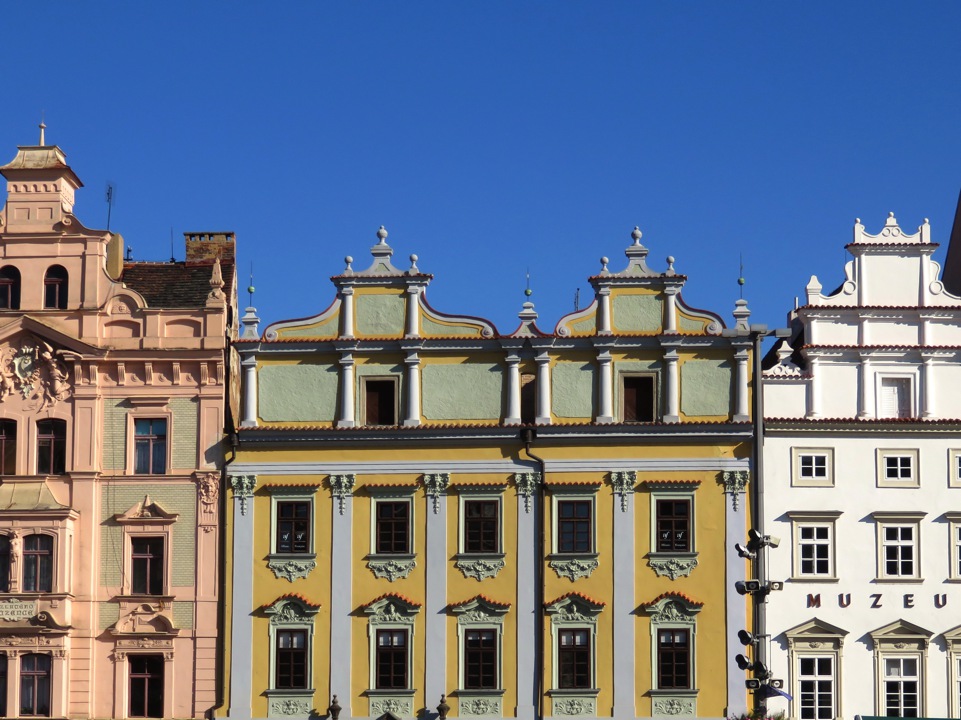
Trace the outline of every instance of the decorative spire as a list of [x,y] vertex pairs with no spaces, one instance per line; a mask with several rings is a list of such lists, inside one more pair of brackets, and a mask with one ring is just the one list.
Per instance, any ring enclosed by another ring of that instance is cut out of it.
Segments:
[[743,275],[743,255],[740,255],[739,278],[738,276],[737,282],[739,286],[739,297],[743,300],[743,288],[746,282],[746,281]]
[[530,272],[528,267],[526,274],[526,287],[524,291],[525,296],[529,298],[533,292],[530,286]]
[[212,269],[212,274],[209,282],[211,289],[208,295],[208,303],[222,301],[224,297],[223,289],[224,285],[220,256],[218,253]]
[[750,330],[749,319],[751,312],[748,308],[748,302],[742,298],[739,298],[735,303],[735,308],[732,314],[736,320],[736,328],[747,331],[745,330]]
[[40,131],[39,138],[39,146],[46,146],[45,139],[45,132],[46,126],[42,119],[38,127]]
[[255,288],[253,284],[253,264],[251,263],[250,279],[250,283],[247,289],[249,295],[249,299],[248,306],[252,308],[253,306],[253,295],[255,291]]
[[676,274],[674,267],[675,258],[672,256],[667,256],[666,261],[668,264],[667,270],[665,271],[665,275],[670,276],[675,276]]

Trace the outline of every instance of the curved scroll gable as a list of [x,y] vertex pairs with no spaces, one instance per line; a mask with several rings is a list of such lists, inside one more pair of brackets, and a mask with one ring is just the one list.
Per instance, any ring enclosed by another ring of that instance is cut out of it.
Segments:
[[465,315],[461,316],[442,313],[430,306],[425,294],[421,300],[421,333],[424,338],[463,337],[473,337],[492,338],[498,335],[495,325],[482,318]]
[[684,303],[683,297],[679,294],[677,300],[677,326],[680,334],[697,334],[720,335],[725,326],[723,319],[718,315],[710,311],[693,308]]
[[338,296],[325,310],[314,316],[275,322],[268,326],[263,334],[266,341],[284,340],[288,339],[335,338],[339,336],[340,321],[339,320],[342,301]]
[[562,317],[555,326],[554,334],[563,337],[577,337],[592,336],[596,334],[596,319],[598,304],[596,298],[586,308],[572,312]]

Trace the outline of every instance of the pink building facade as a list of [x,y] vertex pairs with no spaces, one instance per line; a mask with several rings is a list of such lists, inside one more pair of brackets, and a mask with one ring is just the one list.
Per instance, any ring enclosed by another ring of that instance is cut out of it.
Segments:
[[125,261],[122,236],[86,228],[73,213],[74,194],[82,185],[58,147],[45,144],[42,129],[39,145],[22,147],[0,171],[7,181],[7,203],[0,212],[0,717],[200,718],[217,704],[217,648],[221,483],[229,337],[235,317],[234,237],[230,232],[186,235],[186,261],[155,263]]

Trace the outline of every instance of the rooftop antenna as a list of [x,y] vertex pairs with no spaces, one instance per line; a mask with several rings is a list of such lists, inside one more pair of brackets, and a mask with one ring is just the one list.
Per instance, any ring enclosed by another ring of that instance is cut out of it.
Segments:
[[132,254],[133,251],[131,246],[127,246],[126,250],[126,254],[125,261],[133,261]]
[[115,189],[113,183],[108,181],[106,187],[105,198],[108,206],[107,223],[107,230],[110,230],[112,207]]
[[253,307],[253,296],[255,289],[253,282],[253,262],[251,262],[250,273],[250,283],[247,290],[249,297],[248,307]]
[[576,288],[575,292],[574,301],[574,310],[575,312],[579,310],[579,295],[580,289]]
[[739,276],[737,280],[739,287],[739,295],[740,299],[743,299],[743,288],[746,282],[744,277],[743,268],[743,254],[740,254],[739,257],[740,263]]
[[171,251],[170,262],[173,263],[175,262],[174,247],[174,233],[171,225],[170,232],[170,245]]
[[532,294],[532,290],[530,286],[530,273],[528,268],[526,272],[526,287],[524,292],[525,296],[529,298]]

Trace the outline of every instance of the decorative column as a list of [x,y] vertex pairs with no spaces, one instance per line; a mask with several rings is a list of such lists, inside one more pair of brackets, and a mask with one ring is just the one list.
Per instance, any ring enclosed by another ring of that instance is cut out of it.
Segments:
[[821,417],[821,407],[820,384],[818,368],[818,358],[812,357],[809,362],[811,376],[808,385],[808,408],[807,417],[814,419]]
[[354,393],[355,375],[354,360],[351,353],[347,352],[342,354],[340,361],[341,368],[340,387],[340,404],[341,412],[337,427],[353,427],[355,423]]
[[[735,543],[744,543],[747,523],[742,495],[746,493],[750,474],[745,469],[736,471],[723,471],[722,480],[725,494],[730,496],[730,502],[726,503],[725,522],[725,558],[727,587],[732,589],[735,582],[746,579],[746,560],[740,557],[735,548]],[[727,716],[737,716],[746,712],[744,681],[744,671],[739,669],[734,658],[734,653],[730,651],[727,655],[726,677],[727,681]],[[739,648],[741,644],[737,636],[739,630],[747,627],[747,608],[745,602],[729,602],[725,604],[727,644],[727,648]]]
[[537,367],[537,391],[536,395],[537,405],[536,422],[539,424],[551,424],[551,392],[550,357],[547,350],[544,350],[538,354],[536,359]]
[[677,333],[676,312],[676,297],[681,288],[669,286],[664,288],[665,295],[663,333]]
[[350,677],[352,642],[350,634],[351,626],[352,599],[349,591],[352,586],[352,492],[357,480],[353,474],[329,476],[329,483],[334,501],[332,505],[330,535],[331,539],[331,576],[343,591],[332,592],[330,596],[330,647],[337,649],[337,661],[330,663],[330,692],[343,699],[341,711],[346,719],[352,716],[351,706],[352,698]]
[[603,350],[598,354],[599,372],[599,380],[598,397],[599,405],[597,419],[597,423],[614,423],[613,406],[613,374],[612,357],[609,350]]
[[426,571],[425,631],[427,652],[425,660],[425,698],[438,698],[447,692],[446,679],[447,622],[448,618],[447,608],[447,498],[446,491],[450,483],[450,476],[446,473],[424,475],[424,484],[429,506],[426,512]]
[[[614,701],[613,720],[635,720],[635,632],[636,618],[634,612],[636,605],[634,590],[635,576],[633,572],[621,572],[616,570],[614,574],[613,599],[613,633]],[[615,568],[635,568],[635,516],[634,489],[637,474],[633,471],[611,472],[614,508],[613,537],[613,562]]]
[[[748,376],[748,365],[749,353],[746,348],[741,348],[735,353],[736,371],[736,388],[735,393],[736,403],[736,410],[733,418],[735,422],[742,422],[750,420],[749,409]],[[761,392],[760,382],[760,378],[755,378],[755,392]]]
[[229,694],[231,719],[248,720],[252,717],[251,713],[253,654],[253,630],[252,613],[254,609],[253,592],[253,567],[254,509],[252,499],[257,480],[255,475],[230,475],[229,479],[233,492],[234,503],[233,522],[233,541],[231,549],[233,557],[231,637],[231,676]]
[[407,390],[406,417],[403,422],[403,426],[419,426],[421,421],[421,382],[420,361],[419,357],[415,351],[409,351],[405,360],[407,371]]
[[936,416],[934,384],[934,372],[933,357],[929,356],[923,356],[923,363],[921,369],[921,376],[923,404],[921,416],[924,418],[931,418]]
[[341,320],[341,324],[340,333],[341,337],[350,338],[354,338],[354,291],[352,287],[343,287],[340,292],[342,297]]
[[611,288],[606,286],[597,290],[598,307],[597,314],[597,335],[607,335],[611,334]]
[[418,285],[409,285],[407,291],[407,307],[406,328],[405,335],[410,338],[415,337],[420,337],[420,298],[423,291],[423,287]]
[[516,595],[518,612],[516,658],[517,720],[533,720],[535,716],[535,678],[539,669],[535,663],[535,624],[541,620],[534,583],[536,563],[541,562],[538,551],[538,541],[535,535],[535,517],[542,509],[534,509],[533,504],[542,502],[540,489],[542,477],[538,472],[516,473],[514,477],[518,499],[517,520],[517,580]]
[[874,416],[874,408],[872,386],[872,375],[870,367],[870,357],[862,355],[860,359],[859,372],[859,406],[858,418],[870,418]]
[[508,409],[507,416],[504,420],[505,424],[520,424],[521,420],[520,374],[519,367],[520,359],[518,355],[512,353],[506,357],[508,373]]
[[240,362],[243,372],[243,414],[241,427],[257,427],[258,388],[257,379],[257,359],[255,354],[245,354]]
[[664,356],[665,364],[665,414],[663,420],[668,423],[679,423],[679,381],[678,358],[677,350],[672,349],[665,352]]

